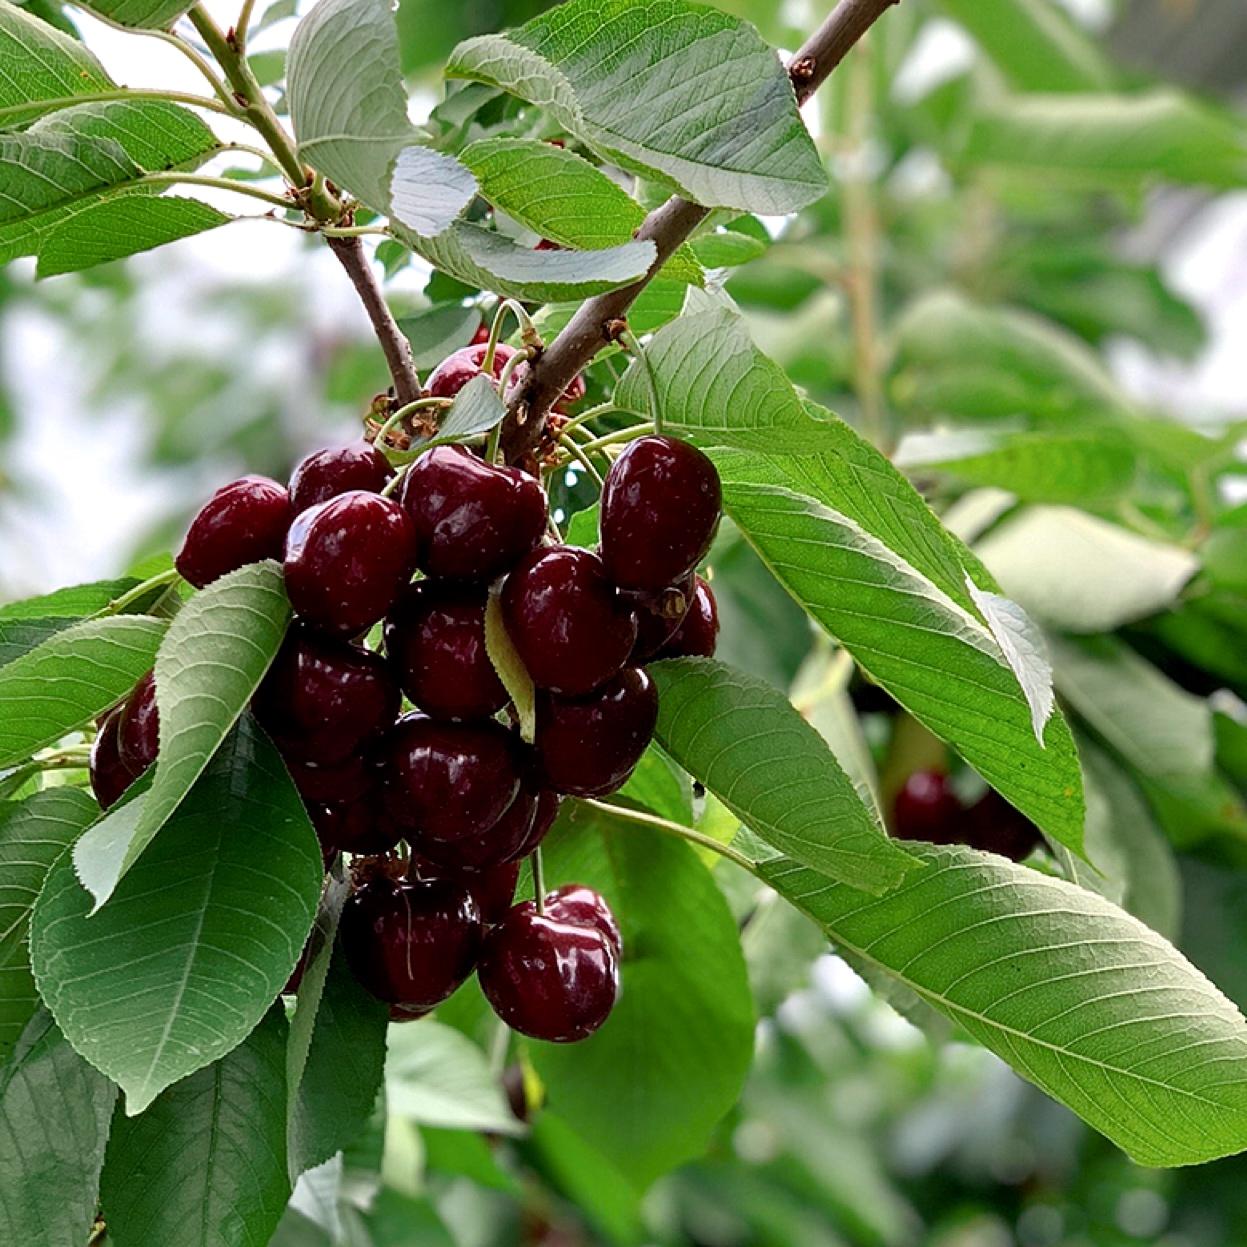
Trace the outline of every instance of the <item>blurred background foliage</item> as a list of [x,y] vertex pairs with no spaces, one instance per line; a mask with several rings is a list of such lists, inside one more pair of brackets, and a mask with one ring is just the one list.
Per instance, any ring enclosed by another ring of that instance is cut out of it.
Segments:
[[[1090,790],[1088,838],[1104,875],[1088,878],[1180,944],[1242,1008],[1247,1001],[1247,483],[1242,352],[1247,344],[1247,8],[1238,0],[906,0],[885,17],[807,113],[831,172],[832,194],[794,220],[738,223],[699,242],[699,255],[748,314],[756,339],[811,396],[875,436],[1052,637],[1058,689],[1079,730]],[[1247,1236],[1243,1157],[1190,1171],[1143,1171],[980,1049],[906,1020],[825,948],[810,924],[719,866],[742,936],[758,1014],[757,1059],[740,1102],[715,1131],[708,1153],[643,1189],[560,1117],[539,1111],[527,1137],[474,1133],[420,1101],[339,1163],[347,1199],[330,1210],[305,1178],[275,1243],[494,1244],[658,1243],[681,1247],[1123,1246],[1228,1247]],[[174,539],[197,497],[241,469],[283,475],[305,450],[348,433],[386,379],[342,280],[316,249],[281,237],[278,257],[252,271],[199,245],[37,286],[21,266],[0,275],[0,600],[113,573]],[[782,687],[885,801],[915,766],[945,763],[943,749],[815,641],[803,617],[726,523],[711,560],[724,623],[721,657]],[[414,95],[425,108],[441,100],[440,65],[460,38],[520,22],[547,6],[538,0],[402,0],[397,15]],[[471,336],[489,299],[429,273],[386,243],[392,293],[426,365]],[[477,88],[452,88],[433,128],[447,142],[485,133],[542,133],[540,119]],[[828,6],[803,0],[719,0],[783,49],[795,47]],[[410,1043],[450,1044],[480,1018],[465,998]],[[593,367],[590,395],[604,394],[616,376],[610,359]],[[637,320],[672,315],[657,282]],[[378,1158],[384,1155],[384,1197],[364,1213]],[[464,1078],[490,1100],[489,1072],[468,1062]],[[514,1067],[508,1083],[540,1093],[535,1070]],[[68,20],[53,0],[31,0],[40,15]],[[260,50],[268,74],[280,78],[280,53]],[[274,31],[295,8],[277,0]],[[982,781],[958,774],[968,798]]]

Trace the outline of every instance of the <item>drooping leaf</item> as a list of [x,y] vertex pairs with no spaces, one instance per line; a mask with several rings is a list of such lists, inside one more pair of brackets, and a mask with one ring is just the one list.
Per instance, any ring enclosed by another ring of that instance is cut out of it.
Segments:
[[291,1188],[286,1170],[284,1058],[287,1024],[277,1003],[242,1043],[220,1059],[163,1091],[140,1117],[116,1114],[101,1180],[101,1204],[110,1239],[119,1247],[245,1247],[268,1242],[283,1212]]
[[658,738],[672,757],[766,842],[824,874],[880,894],[897,885],[917,863],[900,845],[888,838],[823,740],[781,694],[760,680],[746,676],[710,659],[677,659],[652,663],[649,669],[659,691]]
[[82,1247],[89,1237],[96,1210],[96,1199],[117,1088],[76,1054],[43,1008],[27,1024],[11,1062],[0,1069],[0,1242],[45,1247]]
[[191,0],[84,0],[83,6],[121,25],[142,29],[167,29],[193,6]]
[[432,368],[453,351],[467,345],[481,322],[480,312],[477,308],[455,304],[438,304],[419,313],[397,319],[399,326],[411,345],[414,365],[419,369]]
[[76,788],[62,787],[40,791],[20,803],[0,802],[0,1067],[5,1061],[38,1006],[38,997],[30,967],[28,941],[29,915],[45,878],[54,861],[98,813],[98,806],[88,794]]
[[0,766],[17,762],[83,724],[122,698],[151,666],[166,629],[164,622],[139,616],[119,616],[74,624],[54,632],[47,639],[0,669]]
[[[826,193],[826,175],[798,113],[791,84],[777,56],[748,24],[710,7],[681,0],[571,0],[513,30],[466,40],[451,54],[447,74],[491,83],[545,108],[559,124],[607,160],[670,185],[697,203],[778,215],[800,209]],[[703,83],[713,72],[717,89],[706,93]]]
[[231,1052],[252,1030],[286,983],[311,927],[322,878],[321,852],[301,802],[275,750],[248,720],[242,721],[151,847],[117,887],[108,904],[92,915],[90,895],[79,883],[68,855],[49,874],[31,921],[32,962],[40,992],[75,1049],[124,1088],[129,1114],[140,1113],[168,1086]]
[[217,580],[195,596],[177,615],[155,660],[155,678],[160,719],[160,751],[150,789],[136,800],[143,805],[136,811],[129,803],[108,814],[75,846],[74,863],[80,880],[101,906],[188,793],[249,702],[280,645],[291,615],[280,568],[273,562],[249,565]]

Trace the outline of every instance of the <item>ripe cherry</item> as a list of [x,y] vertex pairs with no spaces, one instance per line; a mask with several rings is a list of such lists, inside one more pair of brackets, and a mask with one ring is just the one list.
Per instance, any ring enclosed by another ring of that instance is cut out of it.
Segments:
[[957,842],[963,829],[965,812],[946,775],[938,771],[920,770],[911,774],[895,798],[893,825],[894,834],[900,839],[925,841],[948,844]]
[[570,922],[537,913],[531,901],[514,907],[503,921],[486,936],[477,973],[483,993],[499,1017],[519,1033],[550,1042],[571,1042],[584,1039],[600,1028],[611,1012],[619,993],[619,962],[610,937],[598,927]]
[[711,657],[715,652],[719,627],[717,604],[711,587],[702,577],[696,576],[696,585],[688,611],[674,633],[657,651],[655,658],[697,657]]
[[[429,376],[426,385],[427,394],[431,397],[452,398],[469,382],[484,371],[483,365],[487,347],[488,331],[486,328],[484,341],[461,348],[453,352],[440,363]],[[491,371],[495,378],[500,377],[506,363],[515,353],[514,349],[500,341],[496,346]]]
[[526,839],[515,851],[513,855],[516,860],[522,859],[532,853],[543,841],[557,819],[562,799],[561,795],[548,788],[544,788],[539,791],[536,811]]
[[1022,861],[1044,843],[1042,835],[1033,822],[993,790],[989,789],[970,809],[966,817],[967,841],[973,848],[999,854],[1015,861]]
[[377,774],[370,758],[362,754],[354,754],[341,762],[330,764],[306,763],[286,756],[283,760],[294,784],[300,795],[308,805],[337,804],[356,801],[377,786]]
[[600,558],[590,551],[564,546],[532,552],[507,579],[502,594],[503,619],[509,636],[537,687],[573,696],[588,693],[617,673],[627,660],[636,641],[637,625],[634,613],[607,578]]
[[400,703],[399,689],[384,659],[362,647],[318,634],[298,625],[288,635],[255,696],[252,706],[258,719],[285,756],[323,765],[344,761],[396,721]]
[[463,872],[488,870],[518,858],[529,839],[538,809],[538,789],[532,782],[523,784],[507,810],[490,827],[453,839],[439,838],[416,831],[410,836],[415,850],[440,869]]
[[333,634],[353,637],[381,619],[389,610],[403,585],[410,579],[414,561],[415,539],[411,524],[402,508],[392,500],[364,491],[351,491],[302,512],[291,525],[286,544],[284,569],[286,589],[296,612],[315,627]]
[[560,793],[584,797],[601,796],[617,790],[631,774],[652,737],[658,714],[658,696],[653,682],[642,668],[627,667],[594,692],[576,700],[543,693],[538,701],[535,746],[543,781]]
[[358,490],[379,493],[395,473],[384,455],[363,438],[347,445],[322,449],[307,456],[294,468],[289,487],[292,509],[295,514],[347,492]]
[[413,854],[409,868],[409,877],[428,879],[452,878],[471,893],[477,903],[485,925],[492,926],[503,920],[512,906],[521,868],[519,861],[506,863],[484,870],[458,873],[448,872],[427,859]]
[[519,740],[507,729],[492,720],[472,724],[442,723],[421,714],[409,714],[399,721],[383,741],[381,755],[387,812],[403,827],[419,834],[423,853],[431,845],[484,834],[502,818],[518,795],[525,762]]
[[601,498],[600,528],[602,557],[609,576],[619,588],[657,593],[696,567],[710,549],[721,514],[721,488],[717,471],[707,456],[685,442],[662,436],[647,436],[630,443],[609,470]]
[[669,642],[680,627],[693,601],[696,577],[692,573],[657,594],[643,594],[627,595],[635,610],[638,624],[638,635],[631,657],[631,662],[640,663],[650,659]]
[[547,524],[547,502],[539,481],[516,468],[489,465],[462,446],[442,446],[424,453],[409,470],[401,488],[401,501],[413,523],[417,538],[419,568],[431,577],[488,582],[507,572],[539,543]]
[[617,920],[601,894],[585,885],[572,883],[563,885],[545,897],[545,912],[560,921],[594,927],[602,931],[610,939],[617,958],[621,958],[623,945],[621,932]]
[[482,586],[426,579],[406,587],[387,619],[384,634],[386,653],[404,692],[417,707],[436,719],[486,719],[504,707],[509,699],[488,655],[485,638],[486,589]]
[[122,707],[119,718],[117,743],[121,761],[130,772],[137,776],[147,770],[156,760],[159,749],[159,720],[154,673],[149,671],[137,684]]
[[334,852],[345,851],[355,855],[379,855],[393,851],[404,836],[403,830],[384,813],[377,793],[368,792],[352,800],[313,804],[308,807],[309,815],[323,848]]
[[280,559],[291,518],[290,498],[286,489],[271,479],[255,475],[243,477],[219,489],[194,517],[175,563],[177,571],[192,585],[200,589],[222,576],[245,565],[271,558]]
[[137,777],[138,773],[130,770],[120,758],[118,739],[121,709],[117,708],[103,719],[91,748],[89,760],[89,776],[91,787],[102,809],[107,810],[117,802]]
[[353,974],[375,997],[410,1012],[431,1008],[447,998],[470,974],[479,952],[483,927],[479,906],[466,888],[449,881],[395,881],[379,874],[356,889],[344,907],[340,924],[341,943]]

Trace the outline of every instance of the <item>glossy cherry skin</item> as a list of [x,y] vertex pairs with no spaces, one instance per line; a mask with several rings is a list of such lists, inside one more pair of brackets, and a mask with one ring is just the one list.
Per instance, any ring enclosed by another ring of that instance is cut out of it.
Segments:
[[118,707],[103,719],[90,751],[89,764],[89,777],[92,790],[102,809],[107,810],[117,802],[139,775],[127,767],[120,757],[118,738],[121,711]]
[[[483,372],[483,363],[487,349],[488,329],[485,329],[485,339],[479,344],[472,344],[454,351],[439,364],[427,378],[426,391],[429,397],[453,398],[470,381]],[[496,378],[500,377],[506,363],[515,353],[514,349],[500,341],[496,346],[492,364],[492,375]]]
[[429,577],[489,582],[508,571],[538,544],[547,525],[547,502],[538,480],[518,469],[487,464],[463,446],[439,446],[420,456],[404,478],[400,497],[416,531],[419,566]]
[[600,558],[591,551],[561,546],[532,552],[507,579],[500,599],[507,633],[537,687],[573,696],[588,693],[617,673],[629,657],[638,636],[635,614],[607,578]]
[[695,588],[688,611],[674,633],[655,653],[654,658],[699,657],[712,657],[716,649],[719,626],[717,605],[711,586],[701,577],[697,575]]
[[397,717],[401,700],[398,685],[384,659],[360,646],[320,635],[303,626],[290,631],[252,702],[255,715],[285,756],[314,764],[341,763],[390,726]]
[[485,924],[490,927],[505,919],[513,903],[521,867],[519,861],[504,863],[482,871],[449,872],[426,858],[413,853],[409,867],[409,876],[421,879],[435,879],[450,878],[468,890],[476,900]]
[[538,789],[534,783],[522,783],[520,790],[504,813],[490,827],[453,839],[440,838],[417,830],[410,834],[414,849],[439,869],[459,872],[488,870],[516,859],[529,838],[538,807]]
[[286,544],[284,569],[286,589],[296,613],[321,631],[342,636],[355,636],[383,618],[414,570],[415,538],[410,521],[400,506],[390,499],[363,491],[351,491],[302,512],[291,525]]
[[324,448],[305,457],[295,468],[290,479],[289,488],[292,509],[295,514],[347,492],[358,490],[378,493],[394,475],[393,469],[383,454],[363,438],[343,446]]
[[606,934],[612,944],[617,958],[621,958],[623,945],[622,936],[617,920],[600,893],[582,884],[565,884],[547,895],[545,899],[545,912],[558,921],[594,927]]
[[658,694],[652,681],[643,669],[629,666],[590,695],[573,699],[543,693],[538,699],[535,747],[543,783],[561,793],[585,797],[600,796],[615,791],[625,783],[651,740],[658,714]]
[[965,827],[965,811],[945,774],[936,771],[922,770],[911,773],[896,796],[893,809],[893,831],[897,838],[947,844],[958,842]]
[[482,586],[453,582],[426,580],[407,586],[385,621],[384,642],[391,667],[412,703],[435,719],[485,719],[502,709],[510,699],[489,658],[485,637],[486,589]]
[[393,851],[403,837],[403,831],[384,813],[377,793],[367,792],[363,796],[341,802],[313,804],[308,807],[310,817],[323,849],[334,852],[345,851],[355,855],[379,855]]
[[127,769],[135,775],[143,774],[156,760],[159,749],[159,714],[157,706],[154,673],[149,671],[138,683],[122,707],[118,724],[118,748],[121,760]]
[[467,889],[448,880],[396,882],[379,875],[355,891],[345,904],[340,923],[341,942],[349,965],[357,980],[375,996],[410,1013],[430,1009],[449,997],[473,970],[480,949],[483,925],[478,904]]
[[692,573],[657,594],[642,594],[628,595],[628,599],[635,611],[638,624],[638,633],[631,657],[633,664],[648,661],[671,640],[687,614],[694,597],[696,578]]
[[972,847],[984,851],[997,853],[1014,861],[1022,861],[1044,843],[1042,834],[1033,822],[993,790],[989,789],[969,810],[966,819],[967,833],[966,840]]
[[604,1024],[618,997],[620,983],[618,958],[609,936],[597,927],[564,922],[548,915],[538,915],[531,901],[514,907],[503,922],[488,932],[480,958],[477,975],[483,992],[498,1016],[511,1028],[533,1038],[554,1042],[574,1042],[588,1037]]
[[535,814],[525,839],[515,850],[513,856],[518,861],[531,854],[543,841],[557,819],[562,800],[562,796],[551,789],[543,788],[539,791]]
[[401,719],[384,739],[380,755],[385,788],[386,810],[397,823],[420,836],[421,851],[427,854],[429,846],[487,833],[503,816],[518,796],[526,761],[518,737],[493,720],[473,724],[441,723],[421,714],[410,714]]
[[355,754],[341,762],[332,764],[305,763],[285,756],[283,760],[299,795],[310,805],[335,805],[360,799],[376,787],[377,775],[371,759],[361,754]]
[[224,575],[248,564],[271,558],[280,560],[292,515],[289,494],[285,488],[269,478],[254,475],[241,478],[220,488],[195,516],[175,561],[176,569],[182,577],[197,588],[202,588]]
[[663,436],[647,436],[630,443],[611,467],[601,497],[600,529],[602,558],[611,579],[619,588],[657,593],[695,568],[709,551],[721,516],[721,488],[717,470],[707,456],[689,444]]

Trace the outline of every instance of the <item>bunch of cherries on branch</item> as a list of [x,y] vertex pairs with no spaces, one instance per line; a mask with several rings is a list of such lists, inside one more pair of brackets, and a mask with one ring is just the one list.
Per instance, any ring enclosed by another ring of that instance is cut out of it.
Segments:
[[[252,701],[252,710],[279,750],[309,813],[328,863],[339,850],[351,853],[352,890],[340,923],[343,948],[354,975],[401,1020],[419,1017],[446,999],[476,969],[484,993],[501,1019],[523,1034],[557,1042],[585,1038],[605,1022],[619,991],[620,930],[602,896],[574,884],[514,905],[521,860],[537,851],[565,796],[601,798],[624,785],[651,739],[658,712],[657,692],[643,664],[658,657],[712,654],[718,627],[713,592],[695,570],[707,553],[720,519],[721,487],[711,460],[685,442],[650,434],[628,443],[605,476],[598,552],[560,544],[540,480],[461,445],[438,445],[418,455],[399,480],[386,456],[367,440],[314,453],[298,465],[288,486],[252,475],[222,487],[194,518],[175,565],[184,579],[200,589],[244,564],[279,559],[296,620]],[[159,722],[152,674],[101,724],[91,759],[91,781],[102,806],[109,807],[157,757]],[[537,691],[531,744],[522,739],[518,713],[486,647],[486,612],[493,611]],[[429,393],[447,399],[481,371],[486,352],[479,344],[453,353],[429,378]],[[367,636],[380,623],[384,652],[368,648]]]

